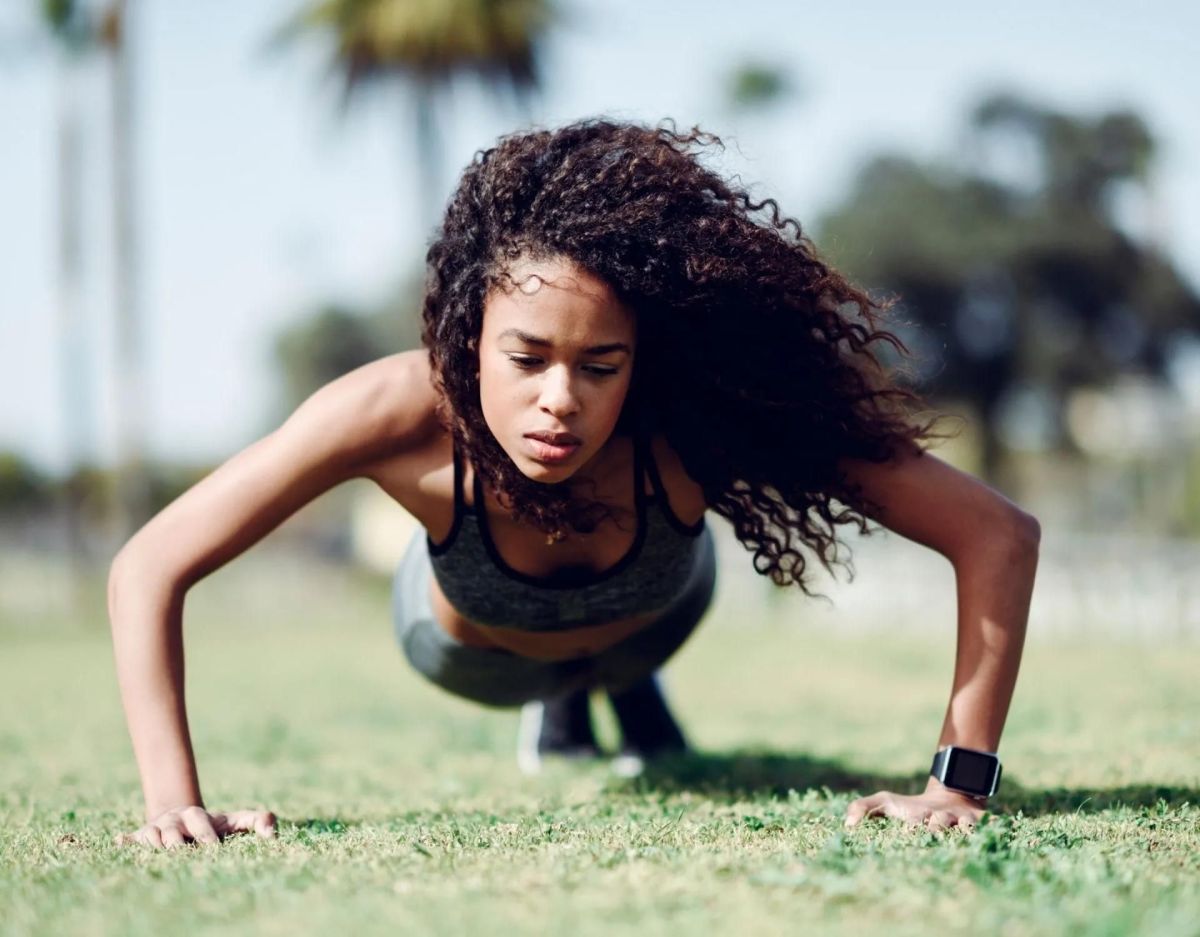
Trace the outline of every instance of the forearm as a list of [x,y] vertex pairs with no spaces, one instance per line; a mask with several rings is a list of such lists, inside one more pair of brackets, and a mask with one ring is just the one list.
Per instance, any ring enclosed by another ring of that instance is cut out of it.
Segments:
[[182,615],[185,590],[169,586],[138,563],[128,559],[115,563],[109,581],[109,609],[117,674],[126,718],[142,784],[147,820],[175,806],[202,804],[185,708]]
[[[986,751],[997,751],[1014,690],[1022,654],[1041,532],[1036,520],[978,480],[927,453],[918,458],[905,458],[884,464],[847,460],[840,465],[850,495],[859,494],[872,508],[872,517],[902,536],[927,546],[947,558],[955,568],[958,600],[957,647],[952,690],[939,738],[939,747],[949,744]],[[939,829],[973,824],[986,808],[958,789],[947,789],[931,775],[923,794],[905,795],[884,791],[853,801],[847,809],[847,826],[853,826],[866,816],[891,816]]]
[[985,536],[980,545],[954,559],[958,599],[957,648],[952,691],[937,746],[952,744],[988,751],[997,751],[1010,705],[1020,665],[1037,562],[1037,523],[1027,519],[1011,532],[991,537]]

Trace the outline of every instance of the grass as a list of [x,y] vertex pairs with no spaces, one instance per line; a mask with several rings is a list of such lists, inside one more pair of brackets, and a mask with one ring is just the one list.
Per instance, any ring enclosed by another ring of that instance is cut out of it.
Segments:
[[[205,798],[214,810],[263,805],[279,814],[279,837],[270,843],[246,838],[165,853],[113,846],[111,837],[140,823],[140,796],[117,693],[99,582],[80,616],[38,606],[10,580],[0,592],[0,927],[6,934],[296,933],[703,933],[1200,934],[1200,646],[1182,640],[1169,645],[1031,638],[1002,748],[1006,780],[994,814],[970,836],[910,831],[891,821],[841,829],[848,800],[879,789],[919,789],[945,706],[953,657],[953,622],[940,633],[843,633],[805,619],[804,604],[787,602],[773,618],[742,621],[729,594],[667,672],[671,695],[699,753],[632,781],[614,778],[603,765],[556,766],[535,780],[520,776],[513,760],[515,713],[477,708],[437,691],[408,669],[390,637],[386,583],[309,563],[250,556],[202,584],[187,599],[188,697]],[[602,738],[613,743],[612,718],[597,706]]]

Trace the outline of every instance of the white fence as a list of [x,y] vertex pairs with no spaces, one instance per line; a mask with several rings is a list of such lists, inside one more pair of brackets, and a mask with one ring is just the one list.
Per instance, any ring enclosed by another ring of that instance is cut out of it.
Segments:
[[[1053,530],[1044,531],[1030,615],[1029,638],[1062,636],[1200,640],[1200,542],[1121,536],[1081,536]],[[813,588],[828,596],[829,601],[806,599],[796,590],[778,590],[753,572],[749,554],[730,536],[721,537],[723,572],[728,584],[720,591],[721,608],[744,615],[752,609],[768,616],[795,615],[816,625],[856,631],[934,629],[953,634],[956,615],[955,579],[952,567],[939,554],[883,531],[868,537],[848,537],[856,573],[851,583],[840,570],[836,579],[821,571],[813,579]],[[727,534],[729,526],[718,520],[716,524]]]
[[[1200,641],[1200,541],[1124,536],[1082,536],[1044,527],[1041,555],[1031,610],[1029,637],[1119,638],[1127,640]],[[751,555],[734,538],[726,521],[710,514],[709,521],[717,540],[720,570],[714,615],[736,626],[774,625],[786,621],[838,631],[933,631],[953,636],[956,616],[955,580],[949,563],[931,551],[883,531],[866,538],[847,535],[857,573],[851,583],[843,572],[831,579],[814,561],[813,588],[828,598],[806,598],[797,588],[778,589],[752,569]],[[70,612],[73,591],[68,561],[22,539],[0,536],[0,625],[28,624],[31,628],[49,612]],[[389,575],[417,525],[402,509],[388,500],[361,511],[355,526],[353,551],[360,561]],[[256,557],[267,559],[261,546],[235,563],[257,566]],[[285,565],[294,570],[320,561],[298,557]],[[279,574],[266,562],[258,573],[268,579]],[[275,546],[264,545],[267,554],[287,546],[274,541]],[[279,582],[263,583],[268,593]]]

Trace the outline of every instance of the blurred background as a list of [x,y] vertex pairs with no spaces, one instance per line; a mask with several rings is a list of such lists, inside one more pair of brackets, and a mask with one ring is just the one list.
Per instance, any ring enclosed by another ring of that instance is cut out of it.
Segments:
[[[444,201],[470,156],[506,132],[594,115],[702,126],[728,143],[716,162],[797,219],[827,257],[871,290],[900,296],[898,329],[915,353],[912,377],[938,408],[964,417],[962,433],[938,452],[983,477],[1041,518],[1045,539],[1030,631],[1196,637],[1200,628],[1200,204],[1200,6],[1149,0],[1132,20],[1128,4],[1015,0],[995,10],[941,2],[830,4],[696,0],[684,6],[619,0],[215,0],[201,5],[145,0],[12,0],[0,6],[0,265],[0,616],[17,629],[91,601],[116,548],[143,521],[226,458],[275,427],[316,387],[371,359],[416,345],[423,252]],[[846,628],[930,627],[953,632],[953,574],[937,556],[885,535],[849,537],[858,576],[817,579],[832,603],[806,602],[804,615]],[[288,571],[321,562],[387,574],[413,531],[411,519],[366,484],[351,483],[317,501],[252,551]],[[759,578],[723,522],[714,521],[739,614],[792,614],[800,600]]]

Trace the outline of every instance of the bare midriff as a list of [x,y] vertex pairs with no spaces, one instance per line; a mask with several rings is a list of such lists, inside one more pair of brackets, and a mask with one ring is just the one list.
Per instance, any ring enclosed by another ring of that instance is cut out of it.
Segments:
[[467,646],[502,649],[537,660],[558,661],[593,655],[614,645],[652,623],[658,613],[649,613],[598,625],[547,632],[533,632],[510,628],[483,625],[466,619],[447,600],[434,577],[430,578],[430,598],[435,620],[449,636]]

